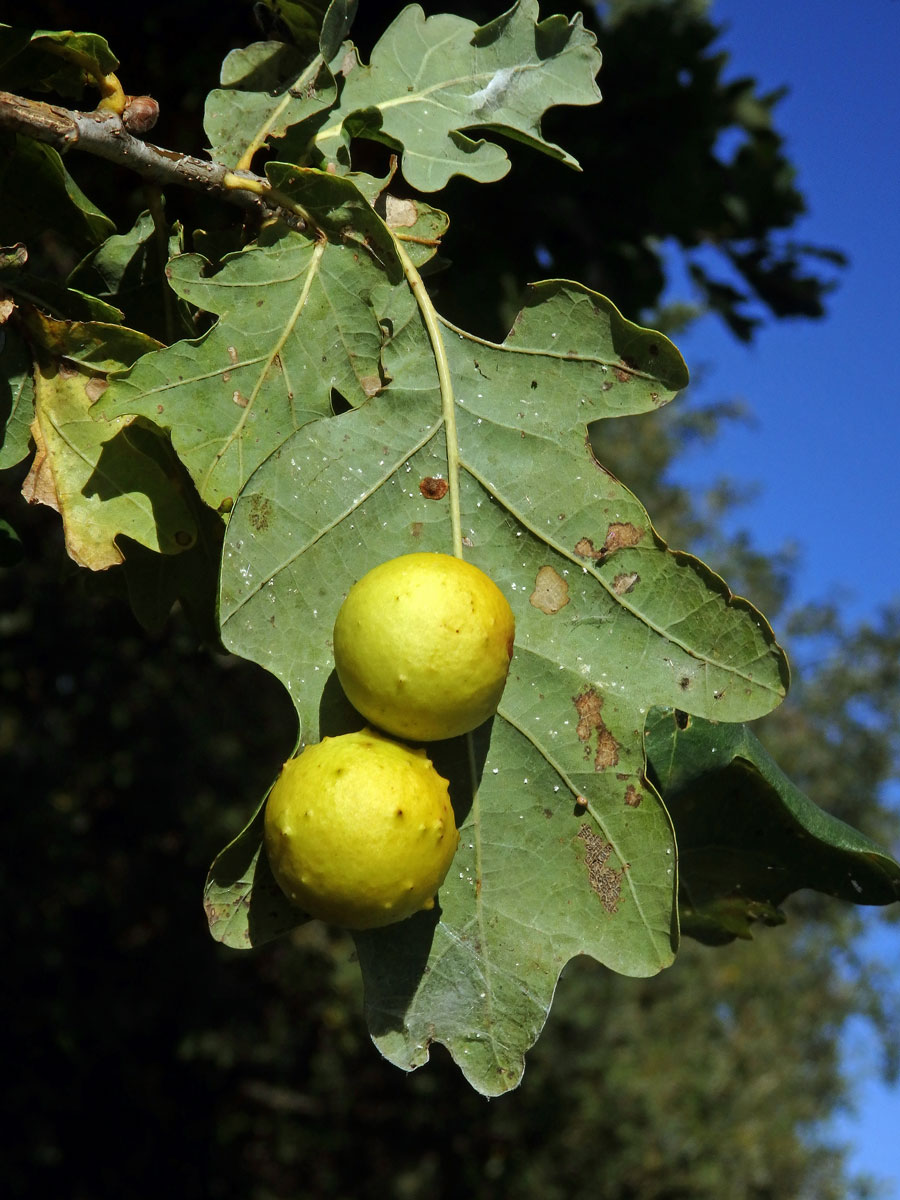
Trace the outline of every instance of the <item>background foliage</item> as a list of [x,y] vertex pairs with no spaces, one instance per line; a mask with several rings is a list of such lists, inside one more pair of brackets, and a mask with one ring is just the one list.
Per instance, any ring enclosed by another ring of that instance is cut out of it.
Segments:
[[[838,1152],[821,1149],[809,1129],[843,1097],[835,1037],[849,1013],[871,1014],[896,1049],[896,1026],[877,978],[846,983],[858,918],[851,909],[805,892],[790,903],[797,921],[715,953],[688,944],[673,969],[648,983],[618,978],[587,962],[571,965],[521,1091],[492,1106],[469,1093],[442,1054],[410,1078],[388,1070],[373,1051],[361,1022],[358,975],[346,937],[315,926],[244,959],[209,943],[196,902],[196,879],[290,749],[293,719],[278,683],[244,663],[201,648],[180,618],[147,641],[116,594],[117,578],[83,579],[62,555],[54,517],[35,508],[27,516],[25,565],[4,573],[2,747],[13,834],[4,869],[12,925],[8,1024],[20,1059],[5,1125],[16,1133],[9,1180],[23,1196],[37,1178],[76,1196],[143,1194],[382,1196],[513,1194],[635,1197],[848,1195]],[[720,90],[712,26],[695,5],[621,6],[602,33],[604,117],[617,128],[616,103],[665,111],[688,91],[702,112],[721,112],[703,153],[651,205],[614,133],[583,150],[566,137],[591,177],[592,149],[625,197],[596,223],[597,194],[584,194],[547,248],[560,275],[586,276],[635,317],[657,301],[663,278],[646,230],[679,237],[688,251],[710,218],[693,185],[707,168],[715,180],[715,135],[739,122],[734,106],[710,107]],[[899,620],[890,612],[872,629],[847,630],[825,609],[790,619],[797,659],[817,662],[760,732],[788,773],[820,804],[889,844],[896,831],[877,794],[896,764]],[[643,500],[671,541],[703,550],[737,587],[786,624],[789,566],[747,544],[720,548],[701,501],[666,487],[664,468],[688,438],[714,430],[718,414],[687,409],[604,429],[604,459]],[[101,29],[126,64],[141,57],[149,77],[140,84],[163,101],[159,143],[198,151],[196,110],[229,43],[253,38],[245,8],[209,29],[201,13],[180,7],[178,26],[187,55],[166,60],[166,8],[155,9],[140,45],[82,4],[74,16],[58,5],[44,23]],[[777,259],[780,233],[802,201],[785,179],[778,138],[771,131],[739,194],[759,198],[753,225],[761,247]],[[480,248],[486,280],[499,282],[465,323],[499,331],[503,307],[534,272],[532,224],[508,238],[521,254],[490,268],[499,238]],[[610,65],[654,43],[654,65],[669,58],[671,36],[684,36],[692,88],[675,78],[653,104],[642,90],[658,71],[627,72],[616,87]],[[88,194],[126,223],[144,204],[101,167],[72,163]],[[501,220],[517,212],[495,191],[454,184],[447,205],[471,255],[469,236],[490,223],[466,217],[466,206],[490,204]],[[535,162],[542,181],[531,192],[554,209],[569,203],[569,173],[548,193],[546,164]],[[65,237],[50,234],[43,251],[63,268],[73,263]],[[455,273],[442,279],[438,305],[452,316]],[[186,225],[200,221],[193,198],[178,197]],[[723,311],[741,329],[739,298],[727,297]],[[643,222],[629,223],[638,196],[651,207]],[[805,287],[784,288],[799,312]],[[565,250],[573,229],[587,240]],[[654,120],[633,127],[655,137]]]

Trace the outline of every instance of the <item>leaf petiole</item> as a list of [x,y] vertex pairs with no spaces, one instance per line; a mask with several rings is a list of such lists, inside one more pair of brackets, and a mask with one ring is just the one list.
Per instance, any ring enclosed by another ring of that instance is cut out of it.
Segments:
[[327,239],[324,232],[306,209],[296,201],[277,189],[259,179],[240,174],[235,171],[227,171],[222,178],[222,183],[225,188],[234,191],[246,190],[258,196],[273,208],[280,208],[298,217],[319,241]]
[[463,558],[459,488],[459,458],[454,395],[452,380],[438,316],[420,274],[396,236],[394,243],[408,283],[417,302],[427,330],[438,373],[447,453],[447,466],[453,553],[458,557]]

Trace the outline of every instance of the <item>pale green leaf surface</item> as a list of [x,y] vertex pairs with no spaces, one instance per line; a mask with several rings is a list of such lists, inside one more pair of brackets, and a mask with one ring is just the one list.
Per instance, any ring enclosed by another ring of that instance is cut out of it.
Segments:
[[108,415],[139,414],[170,430],[174,447],[195,481],[202,499],[213,507],[235,497],[252,471],[297,428],[332,411],[332,389],[354,406],[379,389],[382,330],[372,306],[371,293],[385,283],[380,265],[342,245],[312,243],[291,233],[270,246],[254,247],[229,258],[215,275],[205,275],[206,261],[194,254],[176,258],[169,267],[170,284],[181,298],[219,318],[207,335],[196,341],[182,341],[139,361],[129,375],[113,382],[97,409]]
[[[397,280],[401,279],[402,271],[393,241],[382,220],[372,207],[381,183],[370,176],[334,175],[316,169],[299,167],[287,163],[271,162],[266,165],[267,178],[280,194],[298,202],[334,243],[355,245],[361,248]],[[363,189],[370,190],[368,197]]]
[[470,138],[466,131],[487,129],[526,143],[573,167],[578,164],[560,147],[542,138],[541,117],[550,106],[595,104],[600,97],[594,78],[601,63],[594,36],[584,29],[580,17],[553,16],[539,23],[537,0],[521,0],[510,11],[484,27],[449,13],[426,18],[418,4],[403,10],[373,49],[369,66],[358,65],[348,73],[339,103],[315,141],[323,157],[345,162],[350,138],[358,133],[402,149],[402,171],[412,186],[427,192],[442,188],[455,173],[483,182],[497,181],[507,173],[510,163],[506,153],[497,143]]
[[235,165],[251,145],[263,145],[270,139],[282,137],[290,130],[320,116],[333,105],[337,97],[336,81],[327,65],[319,56],[310,63],[296,48],[280,42],[260,42],[231,52],[224,61],[221,74],[221,88],[211,91],[205,103],[204,126],[213,159]]
[[[587,421],[665,404],[688,377],[680,355],[663,336],[627,323],[608,302],[576,284],[539,284],[504,346],[486,344],[448,327],[445,338],[458,399],[459,494],[433,499],[429,482],[449,474],[446,433],[431,353],[414,303],[399,289],[386,315],[394,331],[384,355],[390,387],[358,410],[302,427],[256,470],[238,500],[225,537],[220,610],[225,644],[281,677],[294,701],[304,744],[362,723],[345,702],[332,670],[331,633],[336,612],[350,585],[377,562],[414,549],[451,551],[450,505],[458,504],[466,557],[489,573],[510,601],[517,620],[516,651],[498,716],[470,737],[430,746],[435,763],[448,778],[461,836],[460,849],[439,895],[440,910],[358,938],[371,1030],[382,1052],[406,1069],[425,1061],[432,1039],[446,1044],[474,1086],[489,1095],[514,1086],[549,1008],[559,971],[570,956],[584,952],[624,974],[649,975],[670,963],[676,942],[674,841],[668,815],[644,775],[643,726],[648,707],[661,702],[738,719],[771,708],[785,691],[785,663],[765,622],[701,563],[667,551],[634,496],[595,463],[587,439]],[[212,931],[234,945],[253,944],[282,930],[290,906],[266,893],[258,910],[251,881],[258,866],[258,829],[250,827],[227,852],[242,865],[231,891],[217,861],[210,875],[217,910],[228,914],[227,928]]]
[[387,192],[382,199],[385,222],[398,240],[402,242],[408,255],[418,269],[434,257],[449,226],[449,219],[446,213],[425,203],[421,198],[396,197]]

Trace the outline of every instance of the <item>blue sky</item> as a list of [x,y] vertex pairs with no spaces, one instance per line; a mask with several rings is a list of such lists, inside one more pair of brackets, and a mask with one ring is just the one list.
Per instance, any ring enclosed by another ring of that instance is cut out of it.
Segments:
[[702,395],[744,397],[758,418],[755,428],[731,427],[711,453],[706,447],[681,464],[682,478],[697,485],[722,472],[760,483],[760,496],[736,518],[754,529],[758,544],[773,547],[795,539],[802,547],[795,600],[840,596],[852,617],[864,617],[900,593],[898,510],[900,503],[900,348],[897,329],[900,324],[900,70],[900,0],[861,0],[860,4],[767,0],[713,0],[712,17],[727,27],[719,45],[731,53],[729,76],[752,74],[767,91],[787,84],[790,91],[775,113],[810,211],[791,234],[799,240],[843,249],[851,260],[821,322],[796,320],[768,324],[749,349],[738,345],[715,317],[704,320],[676,340],[690,365],[703,373]]
[[[696,393],[703,399],[741,397],[755,413],[756,424],[731,426],[713,447],[704,447],[678,463],[677,480],[701,488],[722,474],[761,486],[757,496],[737,513],[732,524],[752,530],[757,547],[774,550],[791,541],[801,549],[793,601],[835,599],[851,621],[863,621],[900,594],[900,289],[900,0],[860,0],[855,5],[828,0],[713,0],[712,18],[726,27],[719,45],[731,54],[727,78],[752,74],[767,91],[787,84],[789,93],[776,110],[776,125],[784,138],[810,211],[795,229],[798,240],[844,249],[851,260],[821,322],[791,321],[767,324],[750,348],[741,347],[714,318],[704,319],[676,340],[689,365],[703,376]],[[877,1054],[863,1026],[854,1026],[846,1038],[845,1062],[858,1080],[859,1116],[838,1122],[837,1135],[853,1145],[852,1166],[883,1178],[885,1200],[900,1200],[900,1088],[884,1088],[877,1079]],[[900,987],[900,938],[877,933],[871,938],[875,953],[892,954]]]

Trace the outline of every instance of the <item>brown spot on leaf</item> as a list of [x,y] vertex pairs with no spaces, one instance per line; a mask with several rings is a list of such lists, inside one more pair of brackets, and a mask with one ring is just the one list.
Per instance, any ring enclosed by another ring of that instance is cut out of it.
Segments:
[[233,346],[228,346],[227,349],[228,355],[232,365],[235,366],[238,364],[238,354],[236,348]]
[[98,376],[93,376],[85,383],[85,395],[91,404],[95,403],[106,389],[108,385],[108,381]]
[[586,824],[581,826],[577,835],[584,843],[584,861],[588,871],[590,885],[608,913],[616,913],[621,893],[621,873],[609,866],[608,861],[612,852],[612,846]]
[[625,572],[615,576],[613,583],[613,590],[618,595],[623,595],[631,592],[640,579],[639,573],[633,572]]
[[419,490],[423,497],[430,500],[439,500],[446,496],[449,489],[449,485],[447,481],[440,477],[433,477],[429,476],[423,478],[419,484]]
[[264,532],[270,524],[272,509],[271,501],[266,497],[256,494],[250,498],[248,521],[255,532]]
[[415,225],[418,219],[418,211],[416,203],[412,200],[398,198],[388,193],[385,198],[385,210],[386,224],[393,228],[411,227]]
[[587,689],[573,699],[579,719],[576,732],[580,740],[585,743],[585,757],[590,758],[590,743],[592,738],[596,735],[596,743],[594,755],[594,770],[599,772],[618,763],[619,755],[619,744],[604,724],[601,714],[603,699],[594,689]]
[[534,590],[529,598],[531,605],[548,615],[555,614],[569,603],[569,584],[552,566],[546,565],[540,568],[537,573]]
[[417,521],[411,524],[410,531],[413,538],[418,538],[421,536],[424,527],[423,522]]
[[245,408],[249,405],[249,400],[238,390],[234,390],[232,398],[233,402],[240,407]]
[[574,553],[580,557],[587,558],[598,559],[603,556],[604,551],[596,549],[591,539],[587,538],[582,538],[574,545]]
[[603,547],[603,555],[609,555],[618,550],[635,546],[642,540],[645,531],[627,522],[614,522],[609,525]]
[[372,397],[378,394],[382,387],[382,379],[377,375],[361,376],[359,381],[364,393],[368,397]]
[[594,759],[594,771],[601,771],[611,766],[615,766],[619,760],[619,743],[606,728],[598,729],[597,747]]
[[601,714],[603,700],[595,690],[589,688],[573,699],[579,719],[576,731],[579,740],[585,742],[589,741],[594,730],[599,726],[603,726]]
[[639,807],[643,798],[642,793],[633,785],[629,785],[625,793],[625,804],[634,808]]

